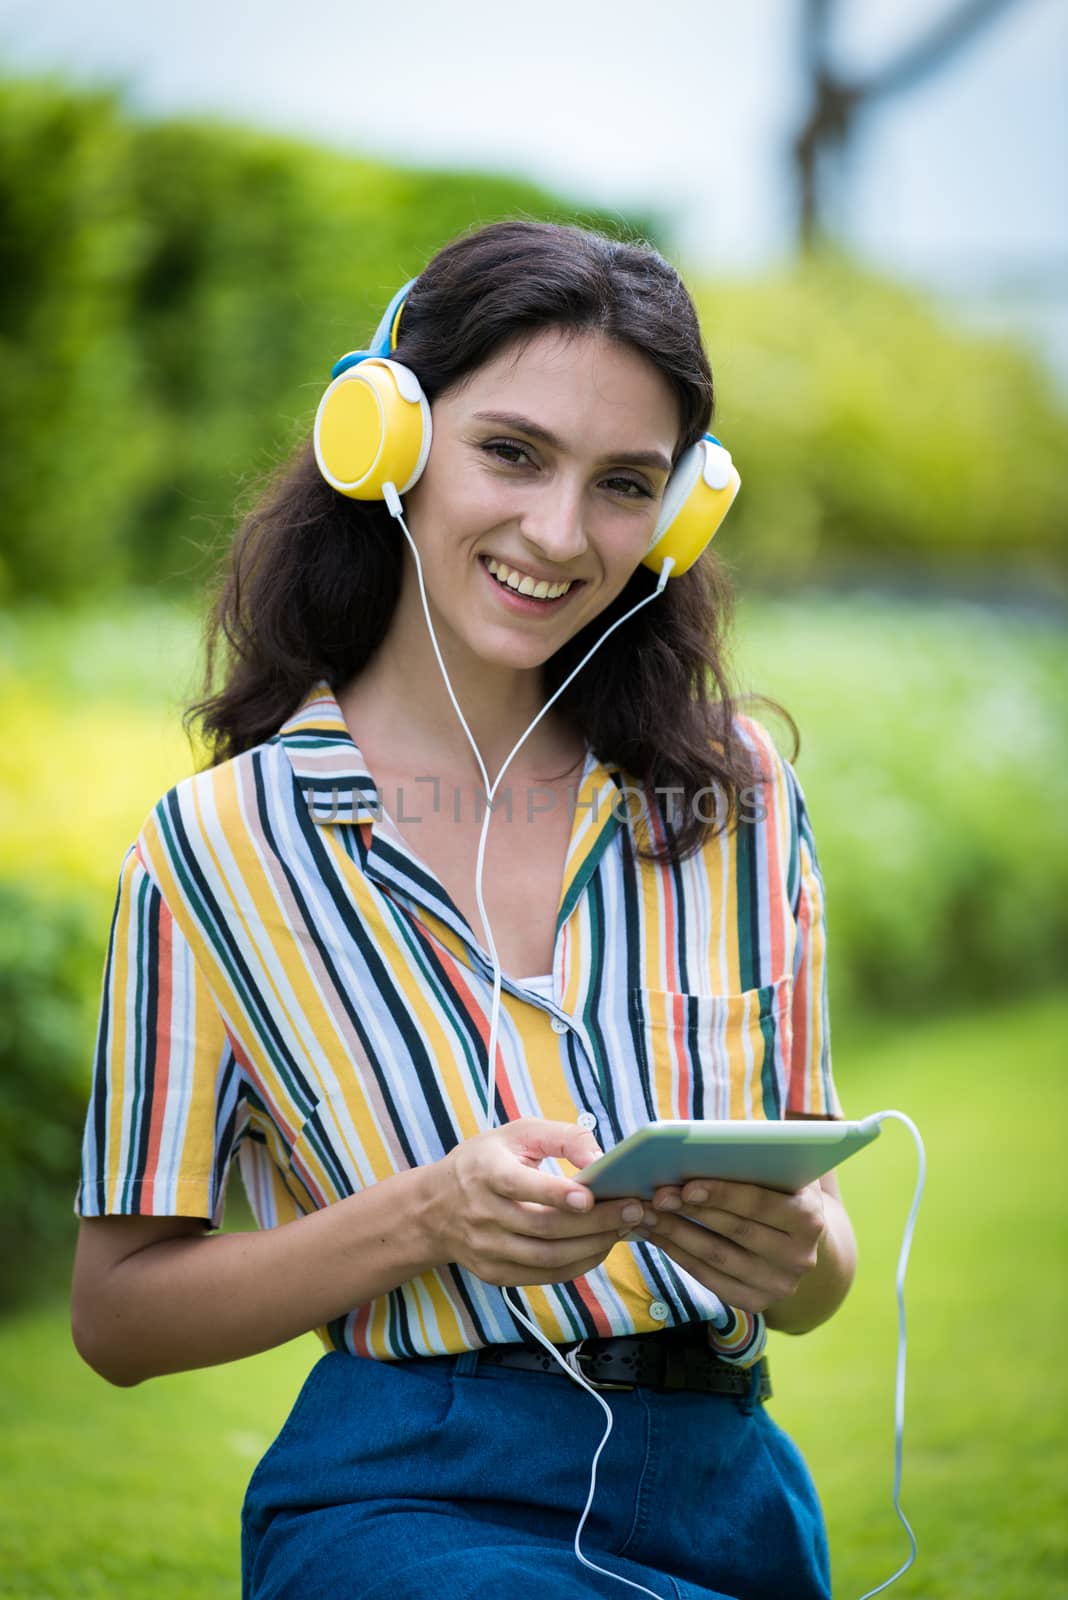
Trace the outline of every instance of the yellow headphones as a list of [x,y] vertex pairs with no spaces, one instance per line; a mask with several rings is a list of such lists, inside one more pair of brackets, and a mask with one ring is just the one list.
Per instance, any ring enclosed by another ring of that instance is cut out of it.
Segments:
[[[331,382],[321,398],[314,423],[314,451],[320,473],[335,490],[353,499],[368,501],[385,500],[387,483],[403,496],[418,480],[429,456],[432,434],[430,406],[413,371],[391,359],[404,302],[415,280],[409,281],[390,301],[367,351],[349,352],[334,365]],[[682,454],[666,485],[657,527],[641,562],[659,574],[664,558],[673,557],[672,579],[694,564],[721,525],[740,487],[740,478],[729,453],[713,435],[708,434]]]

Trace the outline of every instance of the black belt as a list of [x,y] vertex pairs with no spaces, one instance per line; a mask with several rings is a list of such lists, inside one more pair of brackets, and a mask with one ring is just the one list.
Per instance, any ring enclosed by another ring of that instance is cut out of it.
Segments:
[[[581,1341],[558,1348],[565,1361],[596,1388],[631,1389],[640,1384],[663,1389],[719,1393],[763,1401],[773,1394],[766,1358],[750,1368],[739,1368],[721,1360],[708,1345],[706,1325],[702,1323],[676,1330]],[[540,1344],[523,1342],[487,1346],[477,1350],[478,1366],[501,1366],[562,1375],[559,1365]]]

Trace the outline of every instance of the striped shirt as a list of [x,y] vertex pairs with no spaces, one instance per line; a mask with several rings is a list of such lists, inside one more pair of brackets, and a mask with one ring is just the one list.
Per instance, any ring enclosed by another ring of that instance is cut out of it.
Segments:
[[[75,1213],[203,1217],[219,1227],[233,1158],[260,1228],[275,1227],[412,1166],[433,1162],[483,1128],[494,966],[463,915],[390,818],[327,681],[320,679],[278,733],[252,750],[176,784],[153,808],[122,863],[108,947]],[[781,1118],[787,1111],[840,1116],[831,1070],[826,991],[824,891],[801,787],[761,723],[739,715],[736,727],[766,776],[736,829],[674,867],[639,860],[635,849],[636,789],[662,841],[664,803],[588,748],[581,780],[572,792],[570,836],[556,922],[550,995],[502,975],[495,1092],[498,1123],[526,1116],[584,1122],[605,1150],[652,1119]],[[621,1241],[597,1268],[570,1282],[509,1290],[554,1343],[706,1321],[714,1350],[745,1366],[763,1352],[764,1317],[733,1310],[649,1242]],[[524,1337],[500,1290],[455,1263],[431,1269],[315,1330],[327,1348],[382,1359],[453,1353]]]

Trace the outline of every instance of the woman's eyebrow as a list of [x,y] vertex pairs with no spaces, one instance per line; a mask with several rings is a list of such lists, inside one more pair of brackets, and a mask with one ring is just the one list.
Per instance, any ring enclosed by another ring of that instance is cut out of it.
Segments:
[[[489,423],[523,433],[553,449],[563,449],[563,442],[548,429],[530,419],[519,414],[483,411],[474,414],[474,420]],[[622,452],[603,458],[615,464],[650,467],[661,470],[667,475],[671,470],[671,462],[665,454],[658,450]]]

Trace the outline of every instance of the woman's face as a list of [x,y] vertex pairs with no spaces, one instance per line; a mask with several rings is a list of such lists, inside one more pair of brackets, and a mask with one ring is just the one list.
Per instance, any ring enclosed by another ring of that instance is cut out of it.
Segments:
[[[620,594],[651,541],[680,428],[679,406],[669,384],[647,357],[598,333],[570,334],[551,328],[507,347],[432,404],[433,440],[424,475],[405,498],[406,519],[421,558],[429,602],[439,618],[483,660],[516,668],[539,666]],[[528,592],[532,583],[571,584],[560,598],[528,596],[499,581],[508,577]],[[404,583],[416,580],[409,551]]]

